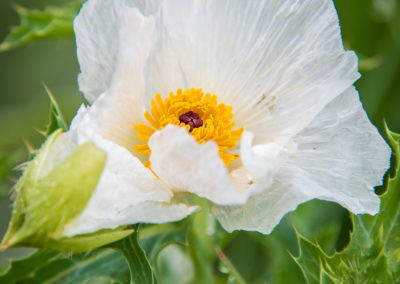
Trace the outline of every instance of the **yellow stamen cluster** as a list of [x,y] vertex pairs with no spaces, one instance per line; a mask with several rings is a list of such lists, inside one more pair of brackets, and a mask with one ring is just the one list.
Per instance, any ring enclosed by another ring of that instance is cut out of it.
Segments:
[[[147,110],[144,115],[150,125],[140,123],[135,126],[135,130],[139,131],[138,138],[146,143],[135,145],[135,152],[150,155],[151,151],[147,143],[151,136],[155,131],[164,128],[166,125],[171,124],[186,128],[198,143],[204,143],[211,140],[218,144],[219,154],[227,167],[233,160],[238,159],[238,155],[228,152],[236,148],[236,145],[242,134],[243,128],[232,130],[235,125],[235,121],[231,121],[233,117],[232,108],[222,103],[218,104],[217,96],[208,93],[204,94],[201,89],[191,89],[183,91],[179,88],[176,93],[171,92],[169,96],[163,100],[160,94],[157,94],[151,102],[151,109],[150,114]],[[197,114],[203,122],[202,126],[196,128],[192,128],[188,125],[180,121],[180,116],[190,111]]]

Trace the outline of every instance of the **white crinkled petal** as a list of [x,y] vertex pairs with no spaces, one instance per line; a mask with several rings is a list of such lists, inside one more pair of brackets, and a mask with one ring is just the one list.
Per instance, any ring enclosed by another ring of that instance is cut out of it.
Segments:
[[276,142],[272,142],[263,144],[253,145],[254,134],[248,131],[244,131],[240,143],[240,157],[241,165],[230,172],[231,177],[236,187],[241,189],[242,192],[247,192],[251,196],[256,195],[264,191],[273,183],[275,175],[279,170],[287,161],[289,157],[296,149],[297,145],[293,142],[289,141],[284,144]]
[[74,29],[76,37],[78,58],[81,70],[79,77],[80,90],[84,93],[86,98],[89,102],[93,102],[98,96],[106,91],[110,87],[113,76],[116,69],[118,57],[118,50],[120,42],[119,36],[120,22],[119,18],[121,11],[125,6],[125,1],[112,1],[92,0],[86,2],[79,13],[74,22]]
[[240,158],[244,166],[256,177],[262,177],[273,174],[279,169],[281,165],[285,163],[292,151],[295,151],[295,147],[291,145],[293,149],[289,149],[280,143],[274,142],[263,144],[253,145],[254,134],[248,131],[244,131],[241,139],[240,148]]
[[226,1],[204,0],[170,0],[163,3],[158,34],[158,44],[154,47],[146,67],[146,103],[150,101],[154,94],[158,92],[165,96],[179,88],[198,87],[216,94],[221,102],[233,106],[234,118],[239,125],[256,134],[255,141],[265,143],[282,136],[291,137],[305,127],[329,102],[348,88],[359,76],[357,69],[357,56],[352,52],[344,52],[336,10],[331,0]]
[[136,80],[143,80],[143,65],[151,44],[155,21],[151,16],[147,17],[142,16],[154,13],[158,8],[160,1],[147,1],[121,0],[117,1],[109,0],[89,0],[83,6],[74,23],[77,45],[77,51],[81,72],[79,76],[79,85],[87,100],[91,103],[103,93],[114,85],[126,92],[136,92]]
[[211,204],[210,209],[225,230],[229,232],[236,230],[257,231],[268,235],[280,221],[286,213],[296,209],[298,205],[306,201],[310,200],[310,198],[302,193],[297,191],[283,180],[281,182],[277,182],[261,193],[250,198],[244,206],[222,206]]
[[390,165],[391,150],[379,133],[369,120],[359,100],[358,93],[353,86],[326,107],[307,128],[302,131],[294,140],[299,145],[298,150],[287,165],[288,170],[292,171],[292,177],[298,183],[304,185],[299,189],[318,198],[339,203],[346,208],[356,214],[376,214],[379,210],[380,199],[374,192],[374,187],[382,184],[384,175]]
[[311,124],[295,137],[294,141],[298,146],[296,153],[290,156],[286,164],[281,167],[275,178],[273,185],[265,189],[262,194],[253,196],[246,205],[239,207],[226,207],[214,205],[212,209],[223,226],[229,231],[238,229],[255,230],[268,234],[279,222],[285,213],[295,209],[298,204],[314,198],[337,202],[354,213],[359,214],[365,213],[375,214],[379,211],[380,198],[374,193],[374,186],[382,184],[382,178],[389,166],[391,151],[376,129],[370,122],[362,107],[355,89],[351,87],[324,108]]
[[81,218],[65,229],[64,236],[70,237],[78,234],[94,232],[100,229],[107,228],[115,228],[121,225],[140,223],[165,223],[180,220],[198,210],[199,208],[195,206],[188,206],[182,203],[168,203],[154,202],[148,201],[150,202],[144,202],[126,207],[121,210],[107,214],[99,215],[97,211],[88,212],[92,215],[87,214],[85,218]]
[[200,144],[189,134],[185,128],[169,125],[163,129],[154,133],[149,140],[149,146],[151,150],[150,160],[152,169],[162,181],[166,183],[172,190],[177,192],[181,191],[194,193],[211,201],[217,204],[225,205],[242,204],[248,199],[248,192],[242,192],[234,186],[231,180],[227,169],[219,156],[217,145],[212,141]]
[[[144,17],[138,8],[130,7],[135,1],[129,1],[89,0],[83,7],[74,24],[77,39],[78,57],[82,72],[79,77],[79,84],[87,99],[92,102],[104,94],[113,98],[107,98],[107,112],[99,113],[101,124],[97,131],[104,137],[113,141],[134,153],[134,146],[138,143],[137,134],[132,126],[144,120],[144,65],[149,55],[154,36],[155,24],[154,17]],[[140,5],[144,11],[147,7],[144,3],[135,3]]]
[[152,15],[158,12],[162,3],[163,3],[163,0],[125,0],[128,6],[137,7],[143,15],[148,16]]

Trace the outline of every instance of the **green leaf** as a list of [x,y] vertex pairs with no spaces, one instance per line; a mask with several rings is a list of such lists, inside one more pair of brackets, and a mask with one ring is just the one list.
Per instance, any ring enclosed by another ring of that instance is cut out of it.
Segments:
[[164,275],[159,274],[159,268],[158,257],[161,251],[169,245],[174,244],[184,247],[188,247],[187,235],[190,228],[191,223],[189,218],[178,222],[161,224],[157,225],[142,226],[140,234],[141,238],[140,242],[142,246],[146,253],[155,273],[156,279],[162,279]]
[[67,131],[68,129],[67,124],[66,124],[61,111],[58,104],[53,95],[49,89],[45,84],[44,86],[46,91],[50,99],[49,124],[48,122],[47,128],[44,134],[45,134],[46,138],[48,136],[58,129],[62,129],[63,131]]
[[154,278],[152,269],[145,253],[139,242],[139,225],[133,226],[134,232],[130,236],[112,244],[108,245],[108,246],[117,250],[124,256],[129,266],[131,278],[131,283],[142,284],[150,284],[154,283]]
[[78,283],[83,283],[89,279],[97,277],[104,277],[115,283],[129,283],[129,270],[124,259],[121,254],[116,251],[109,249],[100,249],[88,254],[63,255],[53,252],[39,251],[26,258],[13,261],[8,271],[0,276],[0,283],[9,284],[14,283],[27,284],[46,283],[50,284],[67,283],[73,284]]
[[350,216],[353,222],[353,230],[349,244],[343,251],[328,255],[316,244],[309,241],[298,233],[299,251],[299,256],[293,258],[302,270],[307,283],[398,283],[400,279],[400,179],[399,169],[400,161],[400,135],[392,132],[387,129],[387,133],[389,141],[396,159],[392,167],[394,174],[388,181],[386,191],[381,197],[381,210],[375,217],[367,215]]
[[389,180],[386,192],[381,198],[381,211],[374,220],[374,230],[376,231],[380,229],[381,224],[383,225],[384,243],[385,247],[390,250],[390,252],[400,247],[400,179],[400,175],[399,171],[400,167],[400,148],[399,144],[400,138],[400,134],[393,133],[386,128],[390,144],[394,152],[396,158],[394,163],[394,175]]
[[175,244],[184,246],[188,246],[187,240],[187,236],[190,225],[190,221],[187,219],[179,222],[162,224],[156,226],[152,225],[148,226],[142,226],[140,236],[141,234],[141,244],[146,252],[151,263],[155,268],[158,255],[165,247],[171,244]]
[[52,261],[57,257],[57,253],[51,252],[39,251],[29,256],[29,257],[13,261],[11,264],[9,269],[2,275],[0,275],[0,282],[5,284],[10,283],[14,283],[27,277],[34,271],[39,269]]
[[20,25],[12,28],[10,32],[0,46],[0,52],[7,51],[37,40],[65,37],[70,38],[74,38],[73,25],[73,20],[77,14],[84,0],[77,0],[62,7],[47,7],[44,11],[27,9],[20,6],[15,6],[15,9],[20,18]]
[[334,278],[326,271],[321,267],[320,283],[323,284],[335,284],[340,283]]
[[[125,245],[129,245],[129,238],[124,241],[113,245],[111,250],[110,247],[97,249],[90,253],[78,254],[62,254],[41,250],[28,257],[11,262],[11,266],[7,271],[0,275],[0,283],[77,283],[85,283],[91,279],[96,282],[99,277],[112,283],[129,283],[131,278],[129,267],[126,260],[119,251],[123,250]],[[140,232],[140,242],[139,246],[143,246],[150,257],[150,261],[155,265],[159,252],[169,244],[176,243],[186,245],[186,235],[190,224],[186,219],[180,222],[156,225],[148,225],[143,227]],[[102,232],[97,232],[96,234],[86,235],[70,239],[58,240],[57,249],[60,249],[60,240],[66,251],[71,245],[76,246],[70,242],[76,241],[80,243],[82,238],[86,239],[88,243],[96,243],[96,238],[104,239],[102,235],[97,236]],[[116,234],[121,233],[130,234],[132,230],[119,231],[107,230],[103,233]],[[132,253],[132,248],[128,248],[128,253]]]
[[51,238],[46,240],[40,245],[48,249],[53,249],[62,252],[78,252],[91,251],[95,249],[103,246],[110,243],[120,240],[130,235],[133,231],[125,226],[115,229],[106,229],[98,231],[94,233],[80,235],[73,237],[66,237],[58,239]]

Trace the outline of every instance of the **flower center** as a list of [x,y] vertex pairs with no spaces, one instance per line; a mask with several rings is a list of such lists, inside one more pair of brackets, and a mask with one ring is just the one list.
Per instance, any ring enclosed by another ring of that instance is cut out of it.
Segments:
[[238,155],[230,152],[236,148],[236,145],[242,134],[244,128],[233,129],[235,125],[235,121],[233,121],[232,107],[226,105],[222,103],[218,104],[217,96],[208,93],[204,94],[201,89],[192,89],[183,91],[179,88],[176,93],[171,92],[169,96],[163,100],[160,94],[157,94],[151,102],[151,108],[150,112],[147,111],[143,114],[149,124],[140,123],[134,126],[138,133],[138,138],[146,143],[135,145],[135,152],[150,155],[151,151],[147,143],[153,133],[157,130],[160,130],[167,125],[172,124],[185,127],[190,134],[201,144],[211,140],[218,144],[219,154],[227,167],[233,160],[238,159]]
[[188,112],[184,114],[179,117],[180,122],[190,126],[190,132],[192,132],[193,128],[197,128],[202,126],[203,124],[203,122],[198,114],[191,111]]

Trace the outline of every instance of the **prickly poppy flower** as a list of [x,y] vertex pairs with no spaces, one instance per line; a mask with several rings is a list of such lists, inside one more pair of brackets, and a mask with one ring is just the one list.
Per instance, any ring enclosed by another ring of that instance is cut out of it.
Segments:
[[284,215],[302,203],[315,198],[336,202],[356,214],[378,213],[380,201],[373,188],[379,185],[389,164],[390,150],[364,112],[353,84],[359,77],[357,70],[357,56],[343,48],[337,15],[332,0],[259,0],[251,1],[197,0],[131,1],[91,0],[85,4],[74,22],[80,67],[79,86],[91,106],[81,107],[67,132],[57,138],[48,153],[49,166],[59,163],[81,144],[91,141],[108,156],[97,185],[81,214],[65,226],[62,236],[73,236],[140,222],[159,223],[182,219],[198,209],[190,201],[191,193],[207,199],[212,212],[227,231],[239,229],[270,233]]

